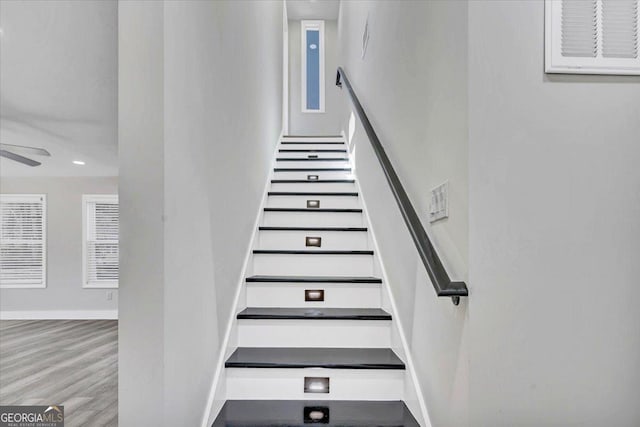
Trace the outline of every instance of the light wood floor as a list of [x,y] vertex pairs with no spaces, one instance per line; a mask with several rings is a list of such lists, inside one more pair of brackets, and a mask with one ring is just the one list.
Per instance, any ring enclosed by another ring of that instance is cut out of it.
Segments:
[[117,426],[117,320],[42,320],[14,321],[2,320],[0,324],[0,405],[41,405],[64,404],[66,427]]

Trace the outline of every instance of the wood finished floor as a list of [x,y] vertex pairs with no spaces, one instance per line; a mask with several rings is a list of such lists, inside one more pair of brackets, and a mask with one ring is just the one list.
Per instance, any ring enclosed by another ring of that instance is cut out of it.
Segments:
[[80,427],[117,426],[117,341],[118,323],[114,320],[2,320],[0,324],[0,405],[39,405],[64,404],[66,427]]

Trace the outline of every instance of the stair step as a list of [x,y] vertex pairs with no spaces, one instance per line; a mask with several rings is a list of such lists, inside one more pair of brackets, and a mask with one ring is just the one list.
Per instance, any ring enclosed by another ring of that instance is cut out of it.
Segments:
[[[224,404],[212,427],[232,426],[237,427],[273,427],[277,426],[300,427],[306,427],[310,424],[316,424],[329,427],[368,427],[372,426],[387,427],[419,427],[418,423],[402,401],[348,401],[308,400],[228,400]],[[314,421],[309,415],[323,415],[319,419]]]
[[349,150],[345,149],[279,149],[278,152],[285,153],[345,153]]
[[331,179],[315,180],[315,181],[303,179],[275,179],[270,181],[273,184],[286,184],[299,183],[312,184],[333,183],[355,183],[355,179]]
[[333,168],[319,167],[315,168],[311,167],[307,168],[286,168],[276,167],[273,172],[350,172],[352,168]]
[[238,319],[290,319],[337,320],[391,320],[391,315],[382,309],[376,308],[281,308],[259,307],[250,307],[237,314]]
[[290,369],[313,368],[344,369],[366,369],[405,370],[405,365],[399,357],[389,348],[305,348],[283,347],[238,347],[225,363],[225,367],[230,368],[283,368]]
[[366,229],[362,232],[347,232],[335,231],[328,227],[324,230],[319,228],[305,230],[303,226],[301,230],[282,227],[280,230],[259,230],[256,249],[271,249],[294,250],[314,249],[335,250],[365,250],[371,248]]
[[281,145],[343,145],[346,143],[343,141],[281,141]]
[[368,230],[367,227],[285,227],[278,227],[260,226],[259,229],[261,231],[324,231],[331,232],[335,231],[340,232],[365,232]]
[[326,196],[349,197],[357,197],[359,192],[293,192],[273,191],[269,191],[267,196]]
[[267,254],[290,255],[374,255],[374,252],[371,250],[291,250],[257,249],[252,251],[255,254]]
[[349,158],[342,157],[338,157],[316,158],[306,158],[302,157],[304,158],[276,158],[276,161],[285,162],[293,161],[310,162],[325,161],[329,162],[334,161],[340,161],[345,162],[349,161]]
[[309,276],[259,275],[254,275],[246,278],[246,282],[251,283],[374,283],[378,284],[383,282],[381,278],[367,276]]
[[364,211],[359,208],[276,208],[268,207],[263,209],[266,212],[298,212],[325,213],[329,212],[338,213],[361,213]]

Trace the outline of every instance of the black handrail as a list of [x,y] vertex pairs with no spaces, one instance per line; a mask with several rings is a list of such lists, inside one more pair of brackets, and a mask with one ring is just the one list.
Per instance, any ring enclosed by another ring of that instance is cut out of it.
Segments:
[[454,304],[458,305],[461,296],[468,296],[468,289],[464,281],[451,281],[421,222],[386,153],[364,110],[357,97],[343,68],[339,66],[336,78],[336,85],[342,87],[343,80],[352,102],[381,166],[417,249],[437,294],[440,297],[451,297]]

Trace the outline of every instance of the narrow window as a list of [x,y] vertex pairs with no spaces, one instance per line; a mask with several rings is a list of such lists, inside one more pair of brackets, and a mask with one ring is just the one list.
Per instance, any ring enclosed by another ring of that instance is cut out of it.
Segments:
[[0,198],[0,288],[46,288],[46,196],[34,194],[2,194]]
[[639,33],[640,0],[545,0],[545,51],[546,73],[619,74],[640,75]]
[[83,204],[84,242],[83,246],[84,274],[83,287],[92,288],[117,288],[119,275],[119,208],[117,195],[83,195]]
[[324,21],[301,21],[302,47],[302,112],[324,112],[324,93],[325,87],[324,74]]

